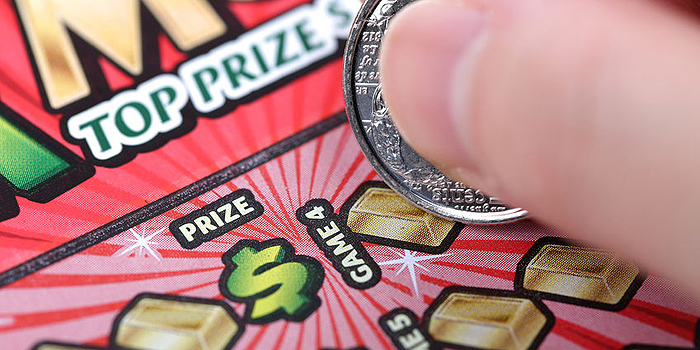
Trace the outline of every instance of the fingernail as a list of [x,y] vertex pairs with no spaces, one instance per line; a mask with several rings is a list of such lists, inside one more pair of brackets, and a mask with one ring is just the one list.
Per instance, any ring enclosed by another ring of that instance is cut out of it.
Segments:
[[380,73],[384,98],[394,121],[405,140],[421,155],[435,165],[450,174],[462,174],[475,173],[477,168],[470,150],[468,133],[469,123],[469,111],[457,110],[451,106],[464,106],[464,103],[455,104],[453,95],[464,99],[465,93],[456,94],[454,89],[468,89],[470,77],[462,72],[478,58],[478,51],[486,30],[486,18],[481,9],[454,0],[426,0],[416,2],[402,10],[391,21],[380,51]]

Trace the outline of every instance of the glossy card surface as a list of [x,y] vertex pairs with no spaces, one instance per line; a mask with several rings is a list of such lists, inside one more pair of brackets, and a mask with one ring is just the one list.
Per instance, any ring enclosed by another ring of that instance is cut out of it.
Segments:
[[13,350],[134,349],[464,349],[691,349],[696,347],[698,312],[692,301],[667,282],[608,252],[557,237],[558,233],[527,220],[497,226],[461,224],[423,212],[383,184],[362,152],[346,119],[342,88],[342,52],[360,2],[353,0],[109,0],[0,0],[0,259],[0,348]]

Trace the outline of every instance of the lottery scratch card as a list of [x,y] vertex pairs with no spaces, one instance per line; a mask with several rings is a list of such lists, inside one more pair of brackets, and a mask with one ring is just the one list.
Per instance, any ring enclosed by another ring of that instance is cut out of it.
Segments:
[[354,0],[109,0],[0,0],[0,38],[4,49],[0,59],[0,346],[4,349],[66,350],[87,349],[536,349],[691,349],[696,347],[698,316],[690,299],[664,281],[607,251],[557,237],[557,233],[529,221],[494,226],[466,225],[422,212],[382,183],[360,150],[345,115],[341,84],[343,47],[360,3]]

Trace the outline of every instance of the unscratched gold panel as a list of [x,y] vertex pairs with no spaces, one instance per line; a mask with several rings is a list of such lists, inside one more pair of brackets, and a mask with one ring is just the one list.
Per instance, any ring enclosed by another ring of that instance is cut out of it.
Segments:
[[459,346],[472,347],[488,349],[514,350],[527,349],[547,323],[547,318],[536,306],[532,301],[522,298],[461,293],[453,293],[448,296],[442,304],[438,306],[428,321],[428,332],[435,340]]
[[554,244],[548,244],[543,246],[526,267],[523,281],[523,285],[525,289],[572,297],[599,303],[612,304],[618,303],[632,284],[640,271],[637,267],[608,253],[580,247]]
[[128,348],[139,349],[166,349],[170,350],[201,349],[211,350],[224,348],[238,331],[238,325],[222,306],[170,300],[143,298],[123,318],[119,324],[115,340],[116,345]]
[[349,211],[347,224],[352,231],[357,233],[416,244],[436,247],[440,245],[456,223],[433,215],[418,208],[392,190],[386,188],[370,187],[362,194]]

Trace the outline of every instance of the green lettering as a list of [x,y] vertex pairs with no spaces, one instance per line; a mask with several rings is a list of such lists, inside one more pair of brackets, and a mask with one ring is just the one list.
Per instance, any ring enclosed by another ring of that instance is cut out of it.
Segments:
[[277,67],[294,60],[298,58],[300,54],[296,54],[290,57],[285,57],[285,46],[286,42],[285,39],[286,35],[286,31],[282,31],[266,38],[266,41],[276,41],[277,45],[276,66]]
[[304,19],[295,26],[294,28],[300,39],[306,51],[311,51],[323,47],[323,42],[311,43],[309,39],[316,33],[313,31],[304,30],[304,26],[308,23],[308,19]]
[[88,127],[92,128],[93,131],[97,139],[100,146],[102,152],[103,152],[112,148],[110,144],[100,123],[100,122],[109,116],[106,114],[98,117],[87,123],[80,125],[80,131]]
[[[149,112],[145,106],[140,103],[136,102],[132,102],[127,104],[126,104],[118,109],[115,115],[115,124],[118,130],[124,135],[128,137],[136,137],[141,135],[147,131],[151,125],[152,119]],[[133,130],[125,123],[123,113],[125,109],[130,107],[134,109],[139,112],[143,119],[144,124],[141,130]]]
[[[162,122],[164,123],[170,120],[170,117],[165,109],[165,105],[171,104],[175,99],[176,95],[176,91],[171,87],[165,87],[150,94],[150,97]],[[166,94],[168,99],[167,103],[164,103],[159,96],[163,93]]]
[[[245,70],[245,63],[246,61],[244,56],[240,54],[234,54],[223,60],[222,63],[224,66],[228,76],[234,88],[238,88],[240,86],[240,82],[238,80],[238,76],[243,76],[251,80],[255,79],[255,76]],[[238,63],[238,69],[234,70],[231,66],[231,60],[236,59]]]
[[270,70],[269,69],[257,45],[253,45],[251,48],[256,59],[256,60],[260,67],[263,74],[268,72]]
[[[195,73],[193,76],[199,90],[202,95],[204,102],[208,102],[212,100],[212,97],[208,90],[207,84],[208,86],[215,82],[218,78],[218,73],[215,68],[206,68]],[[205,73],[209,73],[208,74],[210,78],[206,83],[203,77]]]
[[339,28],[344,28],[349,25],[353,17],[348,11],[344,11],[342,7],[338,8],[338,3],[339,2],[335,1],[329,5],[327,9],[330,14],[340,18],[341,22],[336,26]]

